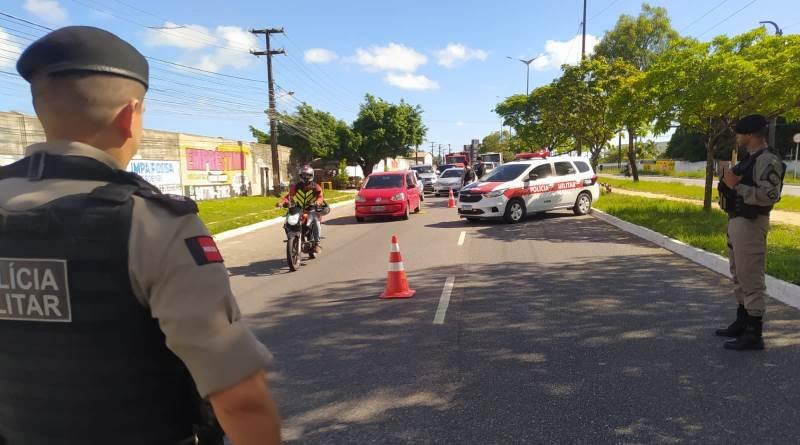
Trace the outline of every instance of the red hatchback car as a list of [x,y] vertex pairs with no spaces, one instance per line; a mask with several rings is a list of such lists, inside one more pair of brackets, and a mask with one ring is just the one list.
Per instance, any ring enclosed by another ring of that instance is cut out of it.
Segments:
[[356,197],[356,207],[355,214],[357,222],[363,222],[366,217],[377,216],[393,216],[408,219],[410,212],[419,213],[421,204],[421,200],[414,172],[406,170],[407,171],[380,172],[370,174]]

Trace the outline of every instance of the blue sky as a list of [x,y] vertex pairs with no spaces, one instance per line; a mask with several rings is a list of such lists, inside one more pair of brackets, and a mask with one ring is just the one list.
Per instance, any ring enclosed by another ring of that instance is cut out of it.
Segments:
[[[366,92],[395,102],[401,99],[422,106],[429,140],[458,147],[500,128],[500,119],[490,110],[502,97],[525,91],[525,65],[505,58],[543,56],[531,68],[531,89],[558,77],[560,64],[577,60],[580,52],[579,29],[583,0],[501,0],[492,2],[416,0],[394,1],[266,1],[244,0],[213,1],[95,0],[3,0],[0,11],[51,28],[72,24],[93,25],[111,30],[135,45],[148,56],[242,79],[203,73],[160,62],[151,62],[153,81],[145,124],[150,128],[250,140],[248,125],[265,127],[266,89],[266,60],[248,54],[248,49],[262,49],[264,42],[246,31],[251,28],[283,26],[287,34],[274,36],[274,46],[286,48],[287,56],[275,56],[274,74],[279,88],[279,109],[290,111],[301,100],[351,123]],[[786,33],[800,33],[800,11],[793,0],[670,0],[649,2],[667,8],[678,31],[706,40],[718,34],[735,34],[759,25],[758,20],[776,20]],[[590,48],[614,24],[620,14],[639,14],[641,0],[588,0],[587,43]],[[13,72],[15,53],[45,30],[0,15],[0,71]],[[20,79],[0,73],[0,109],[33,113],[25,85]]]

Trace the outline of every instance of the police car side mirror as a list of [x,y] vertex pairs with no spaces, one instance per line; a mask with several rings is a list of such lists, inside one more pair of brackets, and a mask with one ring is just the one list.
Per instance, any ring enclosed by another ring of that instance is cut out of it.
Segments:
[[529,178],[527,178],[531,181],[535,181],[539,179],[539,175],[537,173],[533,173],[533,172],[529,174]]

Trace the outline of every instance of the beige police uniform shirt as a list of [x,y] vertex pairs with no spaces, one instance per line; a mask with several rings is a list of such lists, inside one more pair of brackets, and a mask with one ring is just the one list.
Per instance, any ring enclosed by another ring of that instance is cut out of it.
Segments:
[[[736,186],[736,191],[746,204],[761,206],[768,206],[773,205],[780,200],[781,192],[781,177],[783,174],[783,163],[777,155],[768,149],[757,158],[753,170],[753,179],[755,186],[746,185],[741,183]],[[748,150],[751,155],[757,153],[760,149]]]
[[[210,234],[196,214],[178,217],[157,204],[134,195],[133,213],[129,245],[129,274],[135,296],[157,320],[166,338],[166,344],[187,366],[202,397],[230,387],[270,364],[272,356],[241,319],[241,314],[231,290],[227,271],[223,263],[197,264],[186,244],[186,239]],[[24,178],[13,178],[0,181],[0,207],[13,211],[26,210],[65,196],[89,192],[106,183],[89,181],[57,180],[30,181]],[[38,152],[59,155],[89,156],[114,168],[123,169],[112,156],[98,149],[81,143],[66,141],[56,141],[29,146],[26,150],[26,157]]]

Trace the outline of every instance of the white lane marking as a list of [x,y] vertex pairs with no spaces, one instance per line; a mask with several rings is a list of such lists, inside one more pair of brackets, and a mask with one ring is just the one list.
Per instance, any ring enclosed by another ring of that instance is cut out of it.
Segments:
[[436,313],[432,324],[443,324],[450,299],[451,294],[454,286],[455,277],[451,276],[446,279],[446,280]]
[[461,231],[460,236],[458,242],[458,246],[463,246],[466,237],[466,233],[465,231]]

